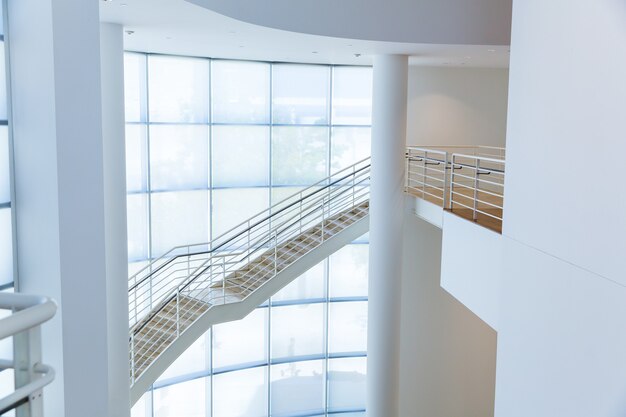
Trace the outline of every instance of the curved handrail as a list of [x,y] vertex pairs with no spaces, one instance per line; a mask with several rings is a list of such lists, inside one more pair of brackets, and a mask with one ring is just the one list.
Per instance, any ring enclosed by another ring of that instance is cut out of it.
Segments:
[[[157,273],[178,258],[183,257],[213,253],[225,246],[237,238],[246,234],[248,228],[253,228],[276,216],[304,200],[323,191],[365,169],[370,165],[366,165],[356,170],[352,171],[348,174],[327,184],[328,178],[325,178],[310,186],[285,198],[280,202],[273,205],[269,208],[260,211],[250,218],[254,218],[267,212],[272,213],[267,216],[250,225],[250,227],[237,233],[218,245],[206,251],[181,254],[173,256],[159,266],[149,274],[129,287],[129,292],[134,290],[146,281],[153,275]],[[151,267],[150,266],[165,258],[170,254],[181,248],[188,247],[190,245],[174,247],[160,257],[156,259],[129,278],[131,280]],[[249,220],[245,220],[212,240],[218,241],[230,233],[246,224]],[[361,160],[350,166],[339,171],[330,177],[334,177],[340,174],[368,161],[370,157]],[[306,195],[286,206],[281,205],[286,201],[314,188],[313,192]],[[208,245],[210,242],[191,245],[193,246]],[[274,212],[271,210],[276,207],[282,207]],[[320,189],[320,184],[324,184]]]
[[[11,315],[0,320],[0,340],[23,332],[38,326],[49,320],[55,315],[57,308],[56,302],[52,298],[15,293],[0,293],[0,309],[10,309],[16,311]],[[12,393],[0,399],[0,415],[28,401],[29,397],[53,381],[55,374],[54,368],[39,363],[34,365],[33,372],[44,375],[19,388]],[[14,361],[0,360],[0,369],[15,368]]]
[[[309,186],[302,190],[292,194],[275,204],[254,214],[251,218],[255,218],[267,212],[273,213],[264,219],[258,222],[267,221],[271,216],[279,213],[279,211],[273,212],[272,209],[281,205],[282,202],[303,194],[312,189],[319,191],[318,187],[322,186],[327,187],[328,176]],[[186,245],[176,246],[166,252],[154,260],[131,276],[130,275],[129,282],[150,268],[150,266],[166,258],[178,249],[194,246],[208,245],[211,242],[204,242],[191,245]],[[176,255],[170,258],[156,269],[149,274],[153,275],[163,267],[167,265],[177,258],[192,255],[200,255],[213,252],[226,244],[235,238],[244,234],[244,232],[240,232],[225,242],[207,251],[201,251],[201,252]],[[369,157],[360,160],[351,165],[332,174],[331,178],[350,170],[370,159]],[[212,240],[219,240],[233,231],[246,224],[248,220],[243,221]],[[147,277],[129,288],[129,292],[147,279]],[[353,175],[349,174],[344,177],[336,181],[340,181]],[[308,197],[316,193],[314,192],[300,198],[302,199]]]

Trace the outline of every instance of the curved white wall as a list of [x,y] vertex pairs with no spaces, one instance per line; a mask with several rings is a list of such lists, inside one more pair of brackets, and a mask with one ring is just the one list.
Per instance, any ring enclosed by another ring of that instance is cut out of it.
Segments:
[[319,0],[312,2],[295,2],[291,0],[256,1],[236,0],[187,0],[187,1],[236,19],[263,26],[290,31],[343,38],[396,42],[450,44],[509,45],[510,39],[511,17],[511,0],[388,0],[384,1],[370,0]]

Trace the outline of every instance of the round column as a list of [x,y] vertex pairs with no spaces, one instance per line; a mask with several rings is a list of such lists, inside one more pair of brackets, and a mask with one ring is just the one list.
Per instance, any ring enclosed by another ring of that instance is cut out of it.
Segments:
[[373,97],[370,208],[370,232],[368,340],[367,399],[366,404],[368,417],[399,417],[399,364],[400,342],[400,297],[401,291],[404,188],[404,157],[406,138],[408,57],[400,55],[382,55],[374,57],[373,74]]

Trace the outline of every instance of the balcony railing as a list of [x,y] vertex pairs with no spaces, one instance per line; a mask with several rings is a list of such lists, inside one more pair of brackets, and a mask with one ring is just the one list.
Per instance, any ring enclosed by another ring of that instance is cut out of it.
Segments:
[[[14,360],[0,359],[0,371],[7,369],[13,369],[20,374],[21,384],[11,393],[0,400],[0,416],[13,409],[17,409],[24,415],[41,416],[41,390],[53,380],[55,375],[53,368],[40,362],[41,358],[41,339],[40,328],[41,324],[51,319],[55,314],[57,307],[55,302],[49,298],[13,293],[0,293],[0,309],[13,311],[8,317],[0,319],[0,340],[10,337],[19,338],[20,354],[27,352],[27,358],[21,358]],[[29,410],[31,414],[24,414]],[[30,407],[26,410],[22,407]]]
[[408,147],[406,154],[406,189],[408,193],[437,205],[460,216],[501,233],[502,227],[504,194],[505,156],[504,148],[481,146],[470,147],[464,146],[442,146],[440,147]]

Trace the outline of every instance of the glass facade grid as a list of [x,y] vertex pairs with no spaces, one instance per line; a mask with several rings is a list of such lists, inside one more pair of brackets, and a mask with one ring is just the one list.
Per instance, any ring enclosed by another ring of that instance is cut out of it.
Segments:
[[[261,210],[369,154],[371,79],[371,68],[221,60],[127,53],[125,63],[126,92],[129,243],[129,266],[130,274],[173,246],[208,241]],[[334,411],[361,416],[365,407],[357,399],[365,394],[358,389],[364,382],[366,368],[339,366],[341,360],[364,359],[367,291],[363,286],[363,270],[367,271],[367,258],[353,254],[353,246],[367,248],[367,236],[340,250],[349,254],[324,260],[241,321],[217,325],[180,357],[133,409],[133,417],[188,416],[295,416],[332,415]]]

